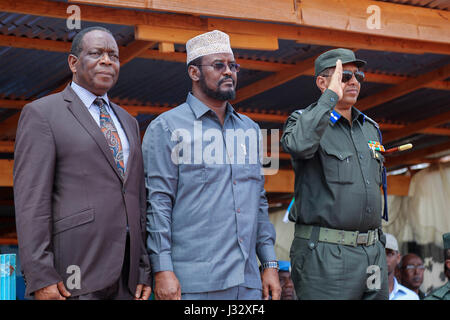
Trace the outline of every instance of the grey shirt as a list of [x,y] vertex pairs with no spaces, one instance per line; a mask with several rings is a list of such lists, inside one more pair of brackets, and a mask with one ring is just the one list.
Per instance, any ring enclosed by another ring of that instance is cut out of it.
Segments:
[[295,111],[287,120],[281,142],[284,150],[291,154],[295,175],[295,204],[296,222],[303,224],[314,225],[341,230],[365,232],[381,227],[381,190],[384,156],[378,151],[374,151],[369,148],[369,141],[380,142],[380,136],[375,122],[353,107],[352,112],[352,125],[343,117],[333,110],[338,100],[338,96],[332,91],[327,89],[317,102],[303,110]]
[[[249,118],[237,113],[228,103],[223,128],[214,112],[190,93],[185,103],[162,114],[150,123],[143,140],[144,167],[147,191],[147,230],[149,234],[147,245],[153,272],[173,270],[180,281],[182,293],[203,292],[221,290],[239,285],[251,288],[262,288],[257,258],[262,262],[277,260],[274,250],[275,230],[268,217],[268,204],[266,198],[260,160],[251,153],[257,142],[250,138],[253,132],[260,137],[259,126]],[[245,140],[231,139],[229,134],[240,130],[250,135]],[[255,150],[259,154],[259,145]]]

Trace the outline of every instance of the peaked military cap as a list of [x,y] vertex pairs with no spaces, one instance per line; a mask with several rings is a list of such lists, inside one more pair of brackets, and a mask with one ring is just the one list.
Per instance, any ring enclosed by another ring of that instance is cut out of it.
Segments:
[[335,67],[337,61],[339,58],[342,62],[342,64],[351,63],[355,63],[357,66],[359,68],[365,65],[366,61],[356,58],[354,52],[348,49],[340,48],[337,49],[329,50],[320,55],[315,61],[315,75],[317,76],[326,69],[331,67]]

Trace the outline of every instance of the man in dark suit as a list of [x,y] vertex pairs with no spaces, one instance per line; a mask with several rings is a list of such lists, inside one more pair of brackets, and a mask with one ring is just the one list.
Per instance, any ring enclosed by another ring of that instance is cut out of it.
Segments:
[[110,31],[99,26],[82,30],[74,39],[68,62],[73,75],[72,82],[61,92],[34,101],[23,108],[16,136],[14,174],[14,192],[20,260],[27,285],[26,296],[34,295],[34,299],[148,299],[150,294],[150,268],[144,242],[145,236],[145,190],[139,128],[137,121],[124,110],[108,100],[107,92],[117,83],[120,67],[118,46]]

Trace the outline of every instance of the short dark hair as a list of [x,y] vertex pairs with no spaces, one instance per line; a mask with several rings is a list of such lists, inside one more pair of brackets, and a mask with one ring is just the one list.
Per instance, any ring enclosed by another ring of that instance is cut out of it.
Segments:
[[328,67],[330,68],[327,68],[320,72],[318,76],[328,76],[330,75],[329,70],[333,67]]
[[72,42],[71,49],[70,53],[75,56],[78,57],[82,51],[83,50],[83,46],[82,42],[85,35],[90,32],[98,30],[98,31],[102,31],[108,33],[112,36],[114,37],[111,31],[103,27],[99,26],[95,26],[93,27],[89,27],[81,30],[74,38]]
[[199,56],[201,57],[198,57],[195,59],[189,62],[187,68],[188,68],[192,65],[193,65],[197,66],[202,64],[202,57],[204,56]]

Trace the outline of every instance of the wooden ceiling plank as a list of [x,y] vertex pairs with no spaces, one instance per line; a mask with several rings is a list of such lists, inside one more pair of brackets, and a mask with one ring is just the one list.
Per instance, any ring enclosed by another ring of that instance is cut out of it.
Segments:
[[14,141],[0,141],[0,153],[13,153],[14,151]]
[[318,55],[316,55],[301,62],[290,68],[285,69],[274,74],[268,76],[245,87],[239,89],[237,93],[237,97],[232,103],[234,104],[240,102],[256,95],[280,85],[298,77],[305,74],[309,74],[314,68],[314,61]]
[[387,143],[403,138],[431,127],[434,127],[450,122],[450,111],[445,112],[435,116],[412,123],[399,130],[394,130],[383,134],[383,143]]
[[[173,108],[169,107],[159,106],[135,106],[126,104],[116,100],[116,102],[130,113],[135,115],[140,114],[153,114],[158,115]],[[275,123],[284,123],[288,116],[281,114],[273,114],[253,112],[241,112],[241,113],[250,117],[255,121]],[[31,101],[0,99],[0,108],[22,109],[25,104],[31,102]],[[418,132],[426,134],[445,136],[450,136],[450,129],[446,128],[433,127],[430,127],[419,130]],[[398,130],[412,126],[414,124],[393,124],[380,122],[380,127],[383,131],[388,130]],[[3,122],[1,127],[5,127],[5,122]],[[387,135],[390,132],[385,132],[383,136]],[[110,99],[114,101],[116,99],[112,98]]]
[[[157,11],[164,11],[182,14],[219,17],[291,24],[348,32],[360,33],[371,36],[378,35],[407,39],[440,42],[450,44],[450,35],[447,31],[450,27],[450,15],[449,11],[410,6],[369,0],[304,0],[300,1],[276,0],[269,1],[261,0],[251,0],[247,1],[235,0],[228,0],[225,7],[222,0],[152,0],[145,3],[140,2],[136,5],[134,0],[126,4],[128,8],[144,8]],[[115,4],[116,0],[111,1],[103,0],[74,0],[70,2],[110,6]],[[368,22],[373,14],[367,13],[368,7],[375,7],[378,12],[378,20],[375,26],[369,26]]]
[[[206,18],[195,16],[175,14],[165,14],[135,10],[126,10],[108,7],[99,7],[87,5],[79,5],[82,14],[81,19],[85,21],[126,25],[146,25],[163,27],[184,28],[190,30],[200,30],[204,32],[217,29],[227,32],[232,32],[264,36],[271,35],[281,39],[294,40],[308,44],[342,47],[353,47],[362,49],[421,54],[426,52],[440,54],[450,54],[450,45],[446,43],[395,38],[378,35],[370,36],[354,32],[297,26],[293,25],[264,23],[259,23],[252,21],[242,21],[226,19]],[[1,1],[0,6],[0,11],[12,12],[16,13],[67,19],[67,3],[41,0],[23,0],[21,1]]]
[[[203,31],[195,30],[191,30],[176,28],[159,27],[144,25],[137,25],[135,28],[135,39],[140,40],[163,42],[168,42],[181,44],[185,44],[190,39],[204,32]],[[238,49],[267,50],[272,51],[278,49],[278,39],[274,36],[268,36],[245,34],[229,33],[231,46]]]
[[421,75],[417,77],[411,78],[397,85],[382,91],[376,94],[368,96],[357,102],[356,106],[359,110],[364,111],[381,104],[399,97],[407,94],[416,90],[424,87],[428,84],[437,80],[441,80],[450,77],[450,64],[449,64],[429,72]]
[[131,43],[125,47],[121,47],[119,48],[120,54],[120,62],[121,66],[122,66],[134,59],[134,58],[139,56],[150,48],[154,46],[157,42],[138,40],[136,40]]

